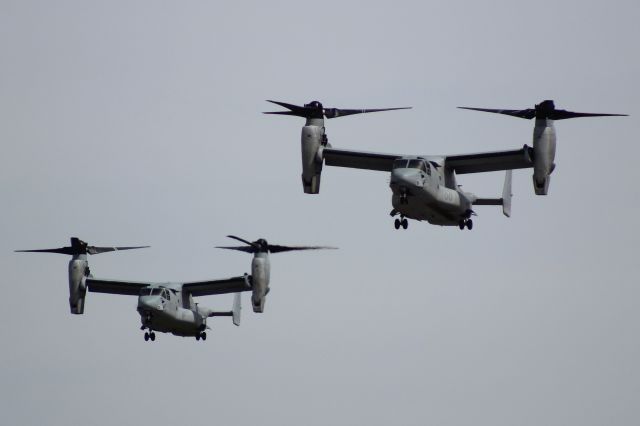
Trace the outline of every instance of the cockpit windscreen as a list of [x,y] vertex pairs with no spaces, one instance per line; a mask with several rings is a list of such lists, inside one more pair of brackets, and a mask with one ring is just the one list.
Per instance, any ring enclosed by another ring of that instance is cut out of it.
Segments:
[[402,168],[406,168],[408,163],[408,160],[406,159],[395,159],[393,163],[393,169]]
[[140,292],[140,296],[160,295],[162,294],[162,289],[160,288],[155,288],[145,287],[147,288],[143,288]]
[[414,160],[409,160],[408,168],[413,168],[418,169],[425,172],[427,171],[425,161],[420,159],[416,159]]

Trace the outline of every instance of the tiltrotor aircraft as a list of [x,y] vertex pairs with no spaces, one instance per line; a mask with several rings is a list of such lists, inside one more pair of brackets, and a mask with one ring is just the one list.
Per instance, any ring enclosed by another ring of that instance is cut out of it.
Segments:
[[335,247],[319,246],[287,246],[270,244],[264,239],[259,239],[253,242],[231,235],[226,236],[246,244],[242,246],[219,246],[216,248],[235,250],[253,254],[251,269],[252,273],[252,304],[254,312],[261,313],[264,311],[265,297],[269,292],[270,272],[270,266],[269,253],[278,253],[290,251],[326,249],[335,249]]
[[[91,246],[74,236],[71,240],[71,246],[52,249],[28,250],[16,250],[20,252],[36,252],[66,254],[72,256],[69,266],[69,299],[71,314],[83,314],[86,294],[87,290],[91,292],[138,296],[137,310],[140,315],[142,324],[141,329],[146,330],[144,336],[145,340],[155,340],[155,331],[169,333],[179,336],[188,336],[206,340],[207,318],[217,316],[231,316],[234,324],[239,326],[241,305],[240,292],[251,291],[251,276],[245,275],[226,279],[179,283],[155,283],[112,280],[94,278],[90,273],[87,256],[107,252],[143,248],[149,246],[123,247],[99,247]],[[218,312],[202,306],[194,302],[193,297],[227,293],[236,293],[231,311]]]
[[[301,135],[302,167],[302,180],[304,193],[319,194],[322,165],[356,168],[391,172],[390,185],[392,192],[392,217],[399,215],[394,224],[396,229],[408,227],[407,217],[420,221],[425,220],[432,224],[472,229],[473,223],[471,219],[474,205],[502,205],[504,214],[510,217],[511,205],[511,170],[534,167],[533,180],[535,194],[547,195],[550,177],[554,169],[556,137],[553,121],[578,117],[617,116],[625,114],[603,114],[579,113],[556,109],[553,101],[545,100],[532,109],[512,110],[473,108],[468,109],[504,114],[527,119],[536,118],[533,136],[533,147],[524,145],[522,149],[459,155],[399,155],[337,149],[330,147],[323,120],[356,114],[403,109],[407,108],[361,109],[324,108],[318,100],[302,106],[269,100],[269,102],[282,106],[289,111],[269,112],[264,114],[291,115],[307,119]],[[488,172],[506,170],[505,180],[502,198],[481,198],[460,189],[456,179],[457,174]]]

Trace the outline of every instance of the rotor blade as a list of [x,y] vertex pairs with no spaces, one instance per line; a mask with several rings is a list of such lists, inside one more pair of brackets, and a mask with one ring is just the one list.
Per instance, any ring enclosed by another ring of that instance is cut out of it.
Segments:
[[344,116],[352,115],[357,114],[377,112],[408,109],[412,109],[412,107],[396,107],[394,108],[368,109],[350,109],[328,108],[324,108],[324,114],[327,119],[336,118]]
[[279,101],[267,100],[267,101],[288,109],[291,111],[269,112],[265,112],[265,114],[287,115],[291,115],[309,118],[322,118],[322,115],[328,119],[357,114],[406,109],[410,109],[413,107],[399,107],[391,108],[369,109],[351,109],[329,108],[323,108],[321,103],[317,101],[312,102],[303,106],[300,106]]
[[118,247],[102,247],[88,246],[87,249],[87,253],[93,255],[107,252],[116,251],[117,251],[146,248],[151,247],[149,246],[140,246]]
[[277,101],[269,100],[266,101],[280,106],[281,106],[290,110],[291,111],[268,112],[264,112],[264,114],[287,115],[306,117],[310,115],[313,111],[312,109],[292,104]]
[[302,113],[298,113],[291,111],[278,111],[274,112],[263,112],[263,114],[281,115],[300,116],[304,117],[306,116]]
[[293,111],[294,110],[303,108],[305,108],[300,106],[283,102],[271,100],[268,100],[266,101],[283,107],[289,109]]
[[235,250],[244,252],[249,253],[255,253],[256,249],[252,246],[217,246],[214,248],[224,249]]
[[255,248],[256,247],[258,247],[254,243],[233,235],[227,235],[228,238],[231,238],[237,240]]
[[71,247],[61,247],[63,248],[47,249],[23,250],[15,250],[15,252],[32,252],[47,253],[51,253],[62,254],[71,255],[75,254],[75,250]]
[[626,114],[621,114],[599,113],[585,113],[573,112],[565,110],[554,110],[549,114],[549,118],[553,120],[559,120],[571,118],[590,117],[615,116],[629,116]]
[[473,108],[471,107],[457,107],[460,109],[472,110],[476,111],[496,113],[501,114],[508,115],[525,119],[531,119],[535,117],[535,110],[533,109],[516,110],[502,109]]
[[291,246],[273,245],[269,245],[268,248],[269,252],[273,253],[277,253],[290,251],[307,250],[330,249],[337,249],[337,247],[323,246]]

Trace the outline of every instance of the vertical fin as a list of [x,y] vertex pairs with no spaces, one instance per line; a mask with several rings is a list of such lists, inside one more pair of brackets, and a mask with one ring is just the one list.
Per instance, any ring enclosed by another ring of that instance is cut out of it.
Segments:
[[235,293],[232,311],[232,316],[233,324],[239,327],[240,323],[241,303],[241,293]]
[[512,216],[511,215],[511,211],[512,189],[512,170],[507,170],[505,174],[505,179],[504,183],[502,196],[503,214],[508,217]]

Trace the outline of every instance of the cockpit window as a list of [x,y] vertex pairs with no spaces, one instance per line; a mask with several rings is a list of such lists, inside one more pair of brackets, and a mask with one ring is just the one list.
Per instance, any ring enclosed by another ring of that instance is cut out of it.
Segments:
[[162,289],[158,288],[152,288],[149,287],[141,289],[140,294],[142,296],[157,295],[161,295],[162,293]]
[[142,288],[140,292],[140,296],[147,296],[151,294],[151,288]]
[[399,168],[406,168],[407,166],[408,160],[406,159],[395,159],[393,163],[393,167],[394,169]]
[[421,170],[425,172],[426,172],[426,166],[424,160],[409,160],[408,168],[413,168]]

